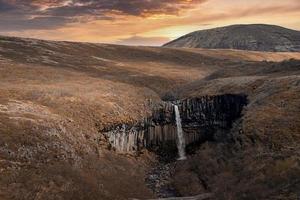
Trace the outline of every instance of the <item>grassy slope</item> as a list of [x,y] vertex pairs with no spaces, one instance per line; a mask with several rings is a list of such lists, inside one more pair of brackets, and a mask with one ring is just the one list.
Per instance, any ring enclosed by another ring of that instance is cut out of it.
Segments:
[[[236,78],[227,80],[219,77],[217,70],[230,69],[240,77],[239,67],[262,65],[271,66],[275,63],[266,63],[262,64],[256,61],[267,60],[273,60],[277,61],[300,56],[296,53],[281,54],[218,50],[171,49],[165,48],[133,47],[97,44],[41,41],[37,40],[0,37],[0,174],[0,198],[31,199],[62,199],[66,198],[79,199],[96,199],[100,196],[104,199],[113,199],[133,197],[151,197],[152,195],[143,183],[143,177],[148,165],[147,161],[153,157],[145,152],[141,157],[135,158],[117,155],[107,150],[107,145],[99,130],[111,124],[135,121],[148,114],[148,101],[158,101],[165,92],[183,85],[191,83],[183,94],[187,96],[211,93],[236,92],[243,92],[256,85],[256,80],[261,86],[269,87],[269,79],[259,80],[263,77]],[[290,110],[284,110],[286,115],[290,116],[289,120],[298,115],[290,114]],[[204,84],[200,80],[210,75],[210,79]],[[253,91],[251,98],[255,99],[258,92]],[[250,120],[253,116],[250,111],[246,119]],[[253,127],[249,127],[247,134],[252,134]],[[293,96],[295,103],[299,100],[298,96]],[[251,123],[245,123],[250,126],[252,122],[260,124],[252,119]],[[271,114],[266,120],[273,119]],[[286,130],[279,127],[280,132]],[[298,111],[291,107],[292,112]],[[296,127],[286,127],[292,130]],[[286,85],[290,83],[288,78]],[[291,73],[296,72],[293,68]]]

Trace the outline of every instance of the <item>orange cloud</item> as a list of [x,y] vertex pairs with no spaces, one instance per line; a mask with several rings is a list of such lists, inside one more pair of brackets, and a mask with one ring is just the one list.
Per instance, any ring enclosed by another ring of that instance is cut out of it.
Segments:
[[[46,39],[114,43],[138,45],[158,45],[192,31],[226,25],[240,23],[261,23],[274,24],[296,29],[300,29],[300,0],[295,0],[276,1],[272,0],[199,0],[130,0],[126,1],[122,0],[62,0],[58,1],[54,0],[39,0],[34,1],[26,0],[18,0],[12,1],[4,0],[0,0],[0,33],[17,36],[34,37]],[[19,2],[18,6],[15,2]]]

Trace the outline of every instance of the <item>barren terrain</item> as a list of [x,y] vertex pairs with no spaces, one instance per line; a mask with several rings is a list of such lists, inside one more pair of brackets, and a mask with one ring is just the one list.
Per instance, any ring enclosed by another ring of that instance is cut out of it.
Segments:
[[243,112],[243,117],[236,122],[231,131],[229,139],[222,143],[208,141],[198,146],[194,152],[188,156],[188,161],[175,164],[174,184],[180,196],[191,196],[209,192],[214,194],[214,199],[299,199],[300,171],[300,60],[300,53],[275,53],[228,50],[180,49],[175,48],[135,47],[101,44],[61,42],[56,42],[6,37],[0,37],[0,199],[104,199],[155,198],[156,196],[145,184],[145,177],[151,166],[158,162],[155,154],[145,150],[136,155],[120,155],[113,151],[102,133],[107,127],[124,123],[134,123],[151,114],[150,104],[157,104],[169,99],[183,99],[208,95],[225,94],[247,94],[249,103]]

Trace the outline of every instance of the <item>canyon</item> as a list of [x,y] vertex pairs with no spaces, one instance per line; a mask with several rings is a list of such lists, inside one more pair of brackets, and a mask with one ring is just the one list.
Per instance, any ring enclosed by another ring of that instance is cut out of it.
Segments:
[[[300,188],[300,142],[300,53],[278,53],[230,50],[220,50],[156,47],[132,47],[116,45],[49,41],[0,36],[0,199],[103,199],[108,200],[169,198],[178,199],[298,199]],[[179,115],[185,143],[185,159],[178,159],[178,129]]]

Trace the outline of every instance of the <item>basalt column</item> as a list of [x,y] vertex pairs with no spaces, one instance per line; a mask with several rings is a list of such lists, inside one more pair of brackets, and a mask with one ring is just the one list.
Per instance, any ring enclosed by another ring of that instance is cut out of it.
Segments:
[[209,140],[213,140],[218,141],[225,137],[228,132],[232,126],[233,122],[237,119],[241,117],[243,107],[247,105],[247,97],[244,95],[239,95],[225,94],[227,95],[209,96],[205,96],[196,98],[186,99],[178,102],[180,110],[182,121],[183,129],[185,133],[187,144]]
[[247,104],[247,97],[244,95],[239,95],[225,94],[227,95],[210,96],[206,96],[181,100],[174,102],[166,102],[156,107],[153,111],[152,116],[146,118],[135,124],[120,124],[112,127],[104,132],[112,148],[121,153],[136,152],[142,149],[148,149],[163,155],[170,155],[177,156],[177,147],[176,143],[177,139],[177,131],[174,104],[178,105],[186,147],[192,144],[199,144],[208,140],[221,141],[225,138],[231,127],[233,122],[241,116],[243,107]]

